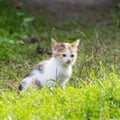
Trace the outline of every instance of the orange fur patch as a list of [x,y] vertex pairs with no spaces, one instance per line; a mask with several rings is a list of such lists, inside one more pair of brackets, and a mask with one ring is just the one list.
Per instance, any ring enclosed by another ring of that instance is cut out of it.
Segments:
[[71,53],[71,54],[76,55],[77,53],[77,48],[70,45],[69,48],[69,49]]
[[54,40],[53,41],[53,49],[54,47],[53,51],[55,51],[53,53],[54,57],[61,59],[62,58],[62,54],[68,49],[69,49],[70,53],[76,56],[75,57],[77,56],[77,48],[79,44],[79,40],[74,41],[76,42],[70,43],[59,43]]
[[54,57],[61,59],[62,57],[61,53],[60,52],[56,52],[54,55]]

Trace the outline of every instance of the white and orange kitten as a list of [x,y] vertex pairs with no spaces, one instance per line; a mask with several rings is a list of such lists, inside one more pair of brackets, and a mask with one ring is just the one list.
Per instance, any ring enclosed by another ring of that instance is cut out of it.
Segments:
[[64,89],[65,89],[65,86],[71,76],[72,72],[72,64],[73,66],[75,62],[77,57],[77,48],[79,44],[79,40],[74,41],[76,42],[70,43],[58,43],[56,40],[52,39],[52,54],[53,54],[51,59],[49,60],[43,61],[37,64],[32,70],[22,81],[20,87],[19,85],[19,90],[21,90],[21,91],[29,87],[37,87],[53,85],[53,87],[56,83]]

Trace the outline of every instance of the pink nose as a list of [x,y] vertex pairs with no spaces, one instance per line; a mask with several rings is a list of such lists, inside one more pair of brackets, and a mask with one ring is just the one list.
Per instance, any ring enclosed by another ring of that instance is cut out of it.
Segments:
[[70,59],[69,61],[68,59],[66,63],[69,64],[70,63]]

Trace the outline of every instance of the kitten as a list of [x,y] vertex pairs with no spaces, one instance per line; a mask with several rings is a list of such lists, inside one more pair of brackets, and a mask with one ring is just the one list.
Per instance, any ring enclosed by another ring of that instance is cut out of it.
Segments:
[[76,42],[70,43],[58,43],[56,40],[52,39],[52,51],[53,55],[51,59],[49,60],[43,61],[37,64],[28,75],[26,75],[22,81],[21,85],[19,86],[19,90],[21,91],[29,87],[37,87],[53,85],[58,84],[60,86],[64,89],[65,89],[65,86],[69,79],[72,73],[72,64],[73,66],[75,62],[77,57],[77,48],[79,44],[79,40],[74,41]]

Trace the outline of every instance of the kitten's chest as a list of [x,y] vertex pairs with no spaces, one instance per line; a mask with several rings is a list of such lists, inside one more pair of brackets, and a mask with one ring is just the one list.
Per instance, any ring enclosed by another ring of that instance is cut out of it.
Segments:
[[64,79],[68,77],[69,76],[70,78],[72,71],[72,66],[65,67],[60,64],[57,64],[59,63],[54,60],[51,60],[46,66],[45,70],[44,74],[45,72],[44,76],[46,79],[50,79],[48,78],[53,79],[58,79],[59,78],[60,79]]
[[58,67],[57,70],[58,70],[57,77],[60,79],[66,79],[70,77],[72,72],[72,68],[71,67],[67,68]]

